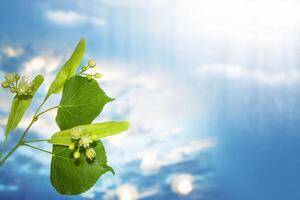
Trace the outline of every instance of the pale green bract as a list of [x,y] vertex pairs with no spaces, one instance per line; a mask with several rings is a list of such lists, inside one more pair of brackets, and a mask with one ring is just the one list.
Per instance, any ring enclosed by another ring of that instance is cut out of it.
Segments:
[[39,89],[40,85],[43,83],[44,79],[42,75],[37,75],[32,82],[34,88],[31,94],[27,96],[22,96],[16,95],[12,103],[11,110],[8,120],[5,133],[6,136],[14,129],[17,127],[23,116],[30,105],[31,102],[33,97],[38,89]]
[[64,85],[67,80],[73,76],[74,76],[78,67],[82,61],[85,53],[86,47],[86,43],[85,39],[81,39],[77,45],[72,55],[69,59],[64,65],[58,73],[55,79],[50,86],[50,87],[46,96],[46,100],[51,94],[56,94],[61,92]]
[[[127,130],[129,127],[129,123],[127,122],[105,122],[103,123],[99,123],[87,125],[83,125],[75,127],[73,128],[77,128],[81,130],[81,134],[84,135],[86,134],[91,136],[96,134],[97,140],[99,140],[105,137],[115,135]],[[67,146],[69,146],[72,141],[71,133],[72,129],[68,129],[63,131],[55,133],[48,142],[52,144]]]

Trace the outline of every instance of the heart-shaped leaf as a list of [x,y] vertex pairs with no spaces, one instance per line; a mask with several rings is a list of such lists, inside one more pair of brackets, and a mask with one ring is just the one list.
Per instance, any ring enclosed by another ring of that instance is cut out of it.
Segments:
[[90,161],[83,155],[81,155],[80,159],[76,160],[73,158],[72,153],[68,148],[68,147],[56,145],[53,146],[53,155],[51,163],[51,183],[59,193],[67,195],[73,195],[82,193],[86,191],[92,187],[96,182],[101,175],[109,171],[114,174],[113,169],[107,165],[107,161],[104,146],[99,140],[94,148],[96,152],[96,156],[94,160]]
[[95,80],[89,80],[85,77],[78,76],[74,76],[65,83],[62,97],[56,118],[56,121],[61,130],[69,129],[79,125],[89,124],[99,115],[103,108],[105,104],[113,100],[113,99],[107,96]]
[[75,75],[77,69],[80,64],[81,63],[85,53],[86,47],[86,43],[85,39],[81,39],[77,45],[73,53],[69,59],[64,65],[58,73],[55,79],[50,86],[50,87],[46,96],[46,100],[51,94],[56,94],[61,92],[66,81],[70,78]]
[[[89,136],[95,135],[97,136],[97,140],[99,140],[105,137],[117,134],[127,130],[129,127],[129,123],[127,122],[103,122],[105,123],[100,123],[88,125],[77,126],[76,129],[80,129],[83,136],[84,135],[91,135]],[[71,138],[71,130],[73,129],[68,129],[54,134],[48,142],[52,144],[58,145],[69,146],[72,141]]]
[[37,75],[32,82],[34,87],[32,94],[28,96],[20,96],[16,95],[13,100],[11,108],[11,112],[10,112],[6,128],[5,135],[8,135],[9,133],[10,132],[17,127],[23,116],[30,105],[31,102],[33,97],[38,89],[39,89],[40,85],[43,83],[44,79],[42,75]]

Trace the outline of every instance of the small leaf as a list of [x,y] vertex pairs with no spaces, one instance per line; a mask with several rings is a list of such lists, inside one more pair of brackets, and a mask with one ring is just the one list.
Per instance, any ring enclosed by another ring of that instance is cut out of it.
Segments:
[[54,187],[59,193],[67,195],[74,195],[82,193],[90,189],[96,182],[101,175],[109,171],[114,174],[114,170],[109,166],[107,164],[106,153],[103,145],[100,140],[94,148],[96,152],[96,156],[94,160],[90,161],[84,156],[84,152],[81,152],[81,157],[77,160],[75,160],[71,151],[66,146],[53,145],[53,155],[51,163],[51,182]]
[[27,96],[20,96],[16,95],[13,100],[11,108],[11,112],[10,112],[6,128],[5,134],[8,135],[9,133],[10,132],[17,127],[23,116],[26,111],[30,105],[32,99],[36,92],[39,88],[42,83],[43,83],[44,79],[42,75],[37,75],[33,81],[34,89],[31,95]]
[[[117,134],[127,130],[129,127],[129,123],[127,122],[106,122],[104,123],[100,123],[88,125],[77,126],[76,128],[80,128],[82,135],[86,134],[92,136],[92,135],[96,135],[97,136],[97,140],[99,140],[105,137]],[[68,129],[54,134],[48,142],[52,144],[58,145],[69,146],[72,141],[71,138],[71,129]]]
[[61,92],[64,85],[66,81],[70,78],[75,75],[77,69],[80,64],[81,63],[85,53],[86,47],[86,41],[83,39],[81,39],[77,45],[72,55],[67,62],[66,62],[57,75],[55,79],[50,86],[50,87],[46,96],[46,100],[51,94],[56,94]]
[[113,100],[113,99],[107,96],[95,80],[89,80],[85,77],[78,76],[74,76],[66,82],[63,91],[63,93],[59,108],[57,112],[56,121],[61,130],[69,129],[79,125],[89,124],[99,115],[103,108],[105,104]]

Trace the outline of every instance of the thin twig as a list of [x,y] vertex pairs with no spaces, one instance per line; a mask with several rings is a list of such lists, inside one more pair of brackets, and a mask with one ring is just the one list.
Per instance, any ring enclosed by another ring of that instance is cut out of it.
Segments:
[[54,109],[59,108],[59,106],[56,106],[49,108],[43,111],[36,115],[36,117],[38,117],[45,113]]
[[40,139],[38,140],[32,140],[24,141],[24,143],[29,143],[40,142],[44,142],[45,141],[46,142],[50,140],[51,139]]
[[52,152],[42,149],[39,148],[25,143],[22,145],[25,146],[38,150],[52,155]]

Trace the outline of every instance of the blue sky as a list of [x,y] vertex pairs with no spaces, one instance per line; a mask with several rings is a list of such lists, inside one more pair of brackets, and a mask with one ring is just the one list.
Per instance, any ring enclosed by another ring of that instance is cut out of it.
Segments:
[[[90,191],[81,195],[68,197],[57,194],[49,181],[50,156],[25,148],[19,149],[0,170],[0,199],[127,199],[125,194],[130,194],[133,199],[199,199],[208,200],[299,199],[298,181],[300,177],[298,153],[300,149],[298,131],[300,127],[299,92],[300,74],[298,54],[299,46],[300,3],[294,0],[281,1],[277,0],[228,0],[224,1],[182,0],[115,0],[65,1],[12,0],[0,2],[0,75],[14,71],[27,75],[43,74],[47,79],[19,127],[11,136],[9,143],[10,148],[28,123],[37,105],[41,100],[59,68],[66,60],[81,37],[87,38],[88,46],[85,61],[91,58],[97,59],[97,69],[103,76],[99,82],[108,95],[118,99],[106,107],[97,122],[112,120],[129,120],[132,126],[128,132],[104,140],[109,164],[116,170],[116,176],[105,174]],[[48,138],[58,130],[54,120],[56,111],[47,114],[34,125],[28,137],[32,139]],[[0,93],[0,132],[4,132],[12,96],[1,88]],[[60,95],[51,98],[45,108],[59,103]],[[38,144],[40,148],[51,149],[50,145]]]

